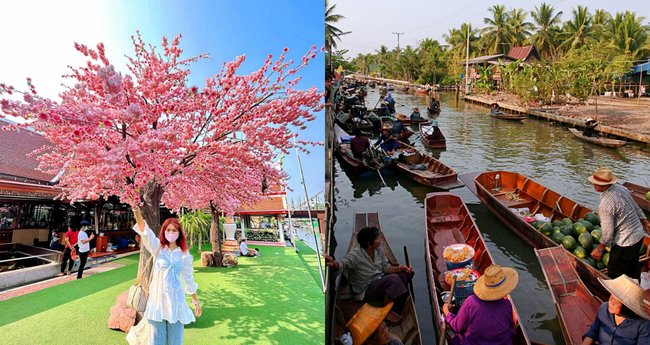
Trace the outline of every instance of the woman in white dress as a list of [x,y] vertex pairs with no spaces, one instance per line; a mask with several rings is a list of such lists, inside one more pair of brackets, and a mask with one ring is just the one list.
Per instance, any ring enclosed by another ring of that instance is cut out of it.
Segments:
[[[198,287],[193,278],[193,259],[187,247],[186,240],[178,219],[170,218],[164,222],[157,237],[144,220],[139,210],[134,210],[137,223],[133,228],[141,237],[141,243],[153,256],[153,273],[149,288],[149,294],[146,309],[144,315],[150,326],[150,337],[152,345],[165,344],[174,345],[183,343],[184,325],[196,321],[194,316],[199,317],[202,311],[196,292]],[[194,308],[194,315],[187,304],[185,294],[191,295]]]

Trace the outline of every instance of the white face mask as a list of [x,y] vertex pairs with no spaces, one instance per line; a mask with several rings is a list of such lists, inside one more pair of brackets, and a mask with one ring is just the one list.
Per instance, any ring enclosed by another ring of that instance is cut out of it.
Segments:
[[169,231],[171,232],[165,232],[165,238],[166,238],[168,242],[173,243],[171,242],[176,242],[179,236],[179,232],[173,232]]

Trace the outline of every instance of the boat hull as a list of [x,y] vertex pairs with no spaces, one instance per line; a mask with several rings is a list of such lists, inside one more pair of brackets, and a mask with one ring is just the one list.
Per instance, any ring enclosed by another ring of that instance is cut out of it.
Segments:
[[610,148],[616,148],[624,146],[627,142],[621,140],[611,139],[599,137],[587,137],[583,135],[580,131],[574,128],[569,128],[569,131],[576,137],[584,141],[585,141],[602,146]]
[[[333,317],[332,338],[334,341],[338,340],[345,331],[346,324],[349,320],[363,303],[352,300],[347,287],[347,281],[343,275],[339,275],[337,279]],[[388,327],[390,333],[396,336],[406,345],[422,345],[421,335],[414,302],[410,294],[402,312],[402,316],[399,322]],[[358,246],[356,236],[360,229],[367,226],[374,226],[381,229],[378,213],[356,213],[354,221],[354,231],[348,247],[348,252]],[[381,234],[382,244],[385,254],[388,260],[391,265],[399,265],[396,259],[382,232]]]
[[[443,273],[447,270],[444,258],[442,254],[444,247],[453,244],[462,243],[472,246],[475,252],[473,259],[473,266],[481,275],[487,267],[495,263],[477,226],[468,209],[460,197],[447,192],[427,194],[425,201],[425,259],[432,312],[437,335],[441,334],[441,324],[440,313],[442,300],[440,292],[449,290],[448,282],[445,282]],[[521,325],[520,320],[514,301],[508,295],[513,307],[513,316],[517,323],[513,340],[513,344],[530,344],[528,337]],[[451,338],[447,337],[448,344]]]
[[[400,149],[405,152],[409,153],[409,155],[403,155],[395,164],[395,168],[402,174],[412,180],[424,185],[440,189],[447,190],[465,185],[458,180],[458,175],[456,171],[430,155],[423,152],[419,152],[414,148],[406,144],[400,143]],[[422,164],[427,164],[427,170],[418,170],[410,169],[415,165],[419,165]]]
[[646,211],[650,212],[650,201],[646,200],[645,196],[650,190],[650,188],[628,182],[624,182],[623,185],[631,191],[634,199],[639,206]]
[[[539,231],[512,210],[518,208],[529,208],[531,214],[541,213],[552,220],[569,218],[574,222],[592,210],[543,186],[521,174],[505,171],[492,171],[478,174],[474,179],[477,196],[490,210],[516,234],[534,248],[540,249],[558,246],[553,240]],[[608,298],[609,292],[598,282],[598,278],[607,278],[606,270],[600,271],[578,258],[571,252],[566,250],[569,256],[574,257],[575,269],[582,281],[593,294],[604,301]],[[509,192],[516,192],[525,198],[521,201],[511,202],[506,200],[505,195]],[[645,236],[644,242],[646,245],[650,244],[650,237]],[[498,173],[500,178],[497,186],[495,177]],[[499,191],[495,190],[498,185]]]

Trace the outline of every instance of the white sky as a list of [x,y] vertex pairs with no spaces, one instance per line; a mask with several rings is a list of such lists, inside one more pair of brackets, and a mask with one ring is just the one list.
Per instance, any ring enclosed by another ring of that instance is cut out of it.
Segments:
[[[499,4],[505,5],[507,10],[516,7],[529,12],[544,1],[538,0],[534,1],[526,0],[522,1],[506,0],[501,1],[489,0],[462,0],[450,1],[428,0],[406,0],[400,1],[378,0],[330,0],[331,4],[336,4],[336,13],[346,17],[334,25],[344,32],[351,31],[351,33],[343,36],[337,45],[339,50],[348,49],[347,57],[352,58],[361,53],[372,53],[382,45],[392,49],[397,46],[397,36],[393,32],[404,32],[400,37],[400,48],[410,45],[415,48],[420,40],[430,37],[444,44],[443,35],[448,33],[449,29],[458,27],[465,22],[471,22],[474,27],[484,27],[483,18],[491,16],[487,9]],[[565,22],[571,18],[571,10],[578,5],[587,6],[591,14],[597,9],[604,9],[611,13],[631,10],[646,18],[644,24],[649,24],[650,14],[650,1],[638,0],[592,0],[588,1],[568,0],[547,0],[546,3],[552,5],[556,11],[564,11],[560,19]],[[532,17],[528,14],[527,20],[533,22]]]

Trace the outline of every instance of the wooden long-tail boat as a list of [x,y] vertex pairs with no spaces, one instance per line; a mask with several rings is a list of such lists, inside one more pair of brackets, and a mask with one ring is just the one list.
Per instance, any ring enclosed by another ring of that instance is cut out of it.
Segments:
[[[335,289],[335,304],[333,316],[332,339],[337,341],[345,331],[346,324],[363,303],[353,300],[345,276],[341,274],[337,278]],[[401,318],[397,324],[393,324],[389,326],[389,332],[401,340],[406,345],[418,345],[422,344],[422,340],[413,297],[410,294],[405,303]],[[375,226],[381,230],[378,213],[356,213],[354,221],[354,231],[348,247],[348,253],[358,246],[357,235],[360,229],[367,226]],[[385,254],[388,260],[391,265],[399,265],[383,234],[381,232],[382,246]]]
[[566,345],[582,345],[582,336],[594,320],[602,301],[591,293],[582,282],[575,270],[575,258],[567,255],[567,251],[560,246],[535,250],[551,293],[565,341]]
[[429,148],[436,149],[446,149],[446,139],[444,135],[438,126],[432,126],[428,125],[420,124],[419,129],[421,136],[422,141],[424,146]]
[[[574,222],[592,210],[544,186],[521,174],[507,171],[491,171],[477,174],[474,179],[474,188],[470,188],[489,209],[520,237],[533,247],[538,249],[558,246],[553,240],[539,231],[522,217],[515,209],[528,208],[531,214],[542,214],[553,221],[569,218]],[[606,270],[599,271],[567,250],[568,255],[574,258],[575,267],[576,271],[583,282],[592,293],[602,300],[606,300],[610,293],[598,282],[597,277],[606,278]],[[509,200],[506,195],[517,195],[516,200]],[[647,246],[650,242],[650,237],[646,236],[644,242]],[[642,262],[648,259],[642,256]],[[460,177],[465,180],[465,175]]]
[[[421,184],[439,189],[447,190],[460,187],[464,185],[458,178],[457,172],[452,168],[446,165],[429,154],[418,150],[411,146],[400,142],[400,149],[403,153],[395,164],[395,168],[401,173],[407,177]],[[426,165],[426,170],[412,169],[421,165]]]
[[420,88],[416,89],[414,93],[417,95],[422,95],[427,96],[429,94],[429,90],[425,89],[418,89]]
[[[408,140],[414,133],[410,128],[406,127],[404,127],[402,132],[396,139],[400,142],[408,142]],[[381,125],[383,129],[385,125],[386,126],[391,126],[391,129],[395,120],[396,119],[394,119],[390,117],[381,117]],[[401,119],[400,120],[401,122],[405,124]]]
[[[447,192],[427,194],[425,201],[425,221],[426,225],[425,242],[425,259],[432,312],[437,335],[441,334],[441,292],[450,288],[444,280],[444,273],[447,269],[443,255],[444,247],[453,244],[462,243],[472,246],[475,252],[473,259],[473,267],[482,275],[487,267],[493,264],[494,260],[488,250],[483,237],[466,206],[460,197]],[[513,344],[530,344],[527,334],[522,327],[516,307],[512,298],[508,296],[513,307],[513,317],[516,323],[515,334],[513,338]],[[445,334],[448,344],[451,344],[449,336]]]
[[569,131],[576,137],[582,140],[599,145],[610,148],[616,148],[624,146],[627,142],[622,140],[612,139],[601,137],[592,137],[584,136],[581,131],[574,128],[569,128]]
[[416,119],[412,119],[402,114],[398,114],[397,113],[396,118],[403,122],[406,125],[417,125],[422,123],[423,124],[429,124],[432,120],[425,118]]
[[514,114],[510,114],[504,113],[499,111],[498,113],[496,112],[490,112],[489,115],[494,118],[512,121],[520,121],[524,120],[528,118],[526,115]]
[[647,187],[628,182],[624,182],[622,185],[632,192],[632,195],[637,204],[643,209],[650,212],[650,201],[646,199],[647,192],[650,192],[650,187]]
[[339,158],[342,165],[352,170],[353,173],[358,174],[362,173],[368,170],[377,170],[392,165],[392,160],[387,160],[371,146],[367,153],[369,152],[376,155],[371,157],[363,156],[367,159],[358,159],[353,156],[350,147],[349,141],[353,137],[336,124],[334,125],[335,137],[335,152]]

